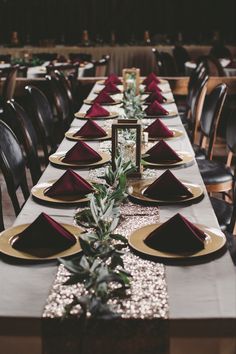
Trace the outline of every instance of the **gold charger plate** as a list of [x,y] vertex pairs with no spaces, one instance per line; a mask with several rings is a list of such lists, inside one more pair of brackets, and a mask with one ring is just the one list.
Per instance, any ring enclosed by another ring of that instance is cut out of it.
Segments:
[[145,161],[145,157],[141,157],[144,162],[144,167],[151,168],[156,168],[160,167],[161,168],[167,168],[176,167],[184,165],[188,165],[192,163],[194,160],[194,156],[190,154],[192,153],[181,151],[176,151],[176,152],[182,160],[182,161],[177,162],[175,163],[171,163],[167,161],[166,163],[157,163]]
[[76,195],[56,197],[51,197],[44,194],[46,191],[48,189],[57,181],[55,180],[39,184],[34,186],[31,190],[32,195],[33,197],[42,201],[53,203],[64,204],[84,203],[89,201],[88,197],[86,196]]
[[108,153],[102,152],[99,153],[102,158],[100,161],[92,163],[66,163],[61,160],[65,157],[66,152],[62,152],[60,153],[56,153],[49,156],[49,161],[54,165],[67,168],[67,167],[78,168],[76,169],[85,168],[97,168],[109,162],[110,162],[110,156]]
[[79,129],[74,129],[72,130],[74,131],[70,130],[65,133],[65,137],[70,140],[77,141],[101,141],[110,140],[111,138],[111,133],[106,132],[107,134],[107,136],[103,137],[96,137],[98,138],[90,137],[76,136],[72,135],[75,134],[78,130]]
[[201,186],[196,184],[188,183],[190,182],[181,181],[186,188],[187,186],[188,190],[194,195],[191,197],[184,197],[176,199],[158,199],[149,197],[144,195],[144,193],[146,189],[149,185],[155,181],[155,179],[145,179],[147,180],[142,180],[131,182],[129,185],[129,191],[130,189],[129,195],[133,198],[141,202],[161,204],[176,204],[190,202],[199,199],[203,196],[203,190]]
[[[116,105],[122,103],[122,100],[120,99],[116,99],[118,100],[114,100],[114,102],[108,103],[100,103],[100,105],[109,106]],[[86,99],[82,102],[84,102],[84,104],[91,105],[94,103],[94,100]]]
[[221,249],[225,245],[226,239],[224,234],[219,230],[197,224],[196,226],[203,230],[207,236],[205,242],[205,248],[199,252],[187,254],[177,254],[156,250],[149,247],[143,242],[149,234],[162,224],[160,223],[155,224],[147,225],[133,232],[129,237],[128,242],[131,247],[135,250],[143,254],[154,257],[172,259],[178,259],[195,258],[205,256],[215,252]]
[[20,233],[27,227],[31,224],[24,224],[13,227],[8,229],[4,231],[0,234],[0,252],[13,257],[28,260],[50,260],[55,259],[61,257],[67,257],[82,251],[79,240],[79,235],[84,231],[80,227],[62,223],[64,224],[60,224],[75,236],[76,242],[73,246],[65,250],[47,257],[37,257],[39,256],[29,254],[29,253],[17,250],[12,247],[12,244],[16,236]]
[[178,112],[174,111],[168,111],[170,112],[166,115],[153,115],[155,116],[145,115],[144,117],[145,119],[149,118],[151,119],[160,118],[164,119],[162,118],[172,118],[178,116]]
[[86,118],[85,113],[76,112],[75,116],[77,119],[90,120],[88,119],[97,120],[102,120],[113,119],[119,116],[119,113],[115,112],[111,112],[109,116],[103,117],[87,117]]
[[166,140],[171,140],[179,138],[184,136],[184,132],[180,130],[175,129],[171,129],[171,130],[174,134],[174,136],[172,137],[154,137],[156,138],[148,137],[149,142],[150,141]]

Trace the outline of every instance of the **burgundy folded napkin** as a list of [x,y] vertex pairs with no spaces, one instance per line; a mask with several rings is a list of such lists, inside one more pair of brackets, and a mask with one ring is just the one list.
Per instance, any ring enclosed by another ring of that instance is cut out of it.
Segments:
[[112,83],[118,85],[118,84],[122,84],[122,82],[119,78],[118,76],[113,73],[112,74],[111,73],[105,81],[104,84],[107,85],[108,83]]
[[94,103],[88,110],[85,115],[85,117],[91,118],[94,117],[106,117],[110,115],[109,111],[108,111],[102,107],[99,103]]
[[145,85],[148,85],[153,81],[157,83],[160,83],[161,82],[156,75],[152,72],[152,73],[149,74],[146,78],[147,79],[144,79],[142,83]]
[[68,169],[51,187],[46,190],[45,195],[50,197],[61,196],[70,196],[74,195],[75,197],[79,195],[83,196],[93,192],[94,190],[92,186],[84,179],[72,170]]
[[77,132],[73,134],[74,137],[79,136],[83,137],[84,138],[95,138],[106,137],[107,135],[106,131],[95,122],[92,120],[88,120]]
[[114,83],[110,82],[101,90],[100,94],[102,92],[104,92],[110,94],[122,93],[121,92],[121,91]]
[[148,92],[159,92],[160,94],[161,90],[158,86],[158,84],[154,81],[153,81],[147,85],[146,84],[146,88],[145,91]]
[[204,242],[206,237],[205,233],[194,225],[184,217],[178,213],[157,228],[151,233],[147,237],[144,241],[145,244],[154,249],[159,250],[163,252],[177,253],[195,253],[203,249],[204,249]]
[[25,230],[18,234],[16,239],[12,247],[18,250],[26,252],[35,255],[43,257],[47,257],[67,249],[74,245],[76,241],[75,237],[61,225],[45,213],[41,213]]
[[234,61],[230,61],[229,64],[226,65],[226,68],[233,68],[234,69],[235,68],[236,70],[236,62]]
[[165,141],[161,140],[145,153],[145,155],[147,154],[150,156],[145,157],[145,161],[156,163],[174,163],[182,161],[183,160],[179,156]]
[[116,101],[105,92],[102,92],[97,95],[97,96],[93,101],[93,103],[106,104],[113,103]]
[[164,115],[168,115],[170,113],[162,107],[159,102],[155,100],[152,104],[147,107],[144,111],[147,115],[148,116]]
[[102,160],[102,157],[86,143],[82,141],[79,141],[68,151],[63,159],[63,162],[70,163],[93,163]]
[[154,122],[149,125],[144,131],[144,132],[148,132],[150,138],[169,138],[174,136],[174,134],[158,117]]
[[156,179],[150,186],[148,186],[144,192],[144,196],[145,195],[152,198],[165,200],[185,197],[186,198],[192,197],[193,195],[184,184],[179,181],[171,172],[170,170],[166,170],[163,174]]
[[158,101],[159,103],[163,103],[167,101],[167,99],[158,91],[153,91],[145,100],[146,103],[153,103],[154,101]]

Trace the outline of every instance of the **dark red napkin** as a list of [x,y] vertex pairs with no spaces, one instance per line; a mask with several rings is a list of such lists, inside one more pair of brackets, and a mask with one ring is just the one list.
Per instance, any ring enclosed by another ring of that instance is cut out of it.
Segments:
[[147,79],[144,79],[142,83],[145,85],[148,85],[153,81],[157,83],[160,83],[161,82],[156,75],[152,72],[152,73],[149,74],[146,78]]
[[178,213],[157,228],[151,233],[147,237],[144,241],[145,244],[154,249],[159,250],[163,252],[167,252],[179,254],[184,253],[195,253],[203,249],[204,249],[204,242],[206,237],[205,233],[194,225],[184,217]]
[[171,131],[158,117],[154,122],[147,127],[144,131],[149,133],[149,137],[152,138],[166,138],[173,137],[174,135],[173,131]]
[[147,154],[150,156],[146,157],[145,156],[145,161],[156,163],[174,163],[182,161],[182,160],[179,156],[165,141],[161,140],[145,153],[145,155]]
[[148,92],[159,92],[160,94],[161,90],[158,86],[158,84],[154,81],[153,81],[147,85],[145,91]]
[[95,138],[106,137],[107,135],[107,134],[104,129],[97,124],[97,123],[92,120],[88,120],[73,136],[80,136],[86,138]]
[[85,115],[85,117],[91,118],[94,117],[106,117],[110,115],[109,111],[108,111],[102,107],[99,103],[94,103],[88,110]]
[[93,103],[106,104],[113,103],[116,101],[105,92],[101,92],[101,94],[100,92],[94,100]]
[[110,82],[101,90],[100,94],[102,92],[104,92],[110,94],[122,93],[121,92],[121,91],[114,83]]
[[122,82],[119,78],[118,76],[113,73],[112,74],[111,73],[105,81],[104,84],[107,85],[108,83],[112,83],[117,85],[122,84]]
[[236,68],[236,62],[234,61],[230,61],[228,65],[227,64],[226,68]]
[[13,248],[22,251],[35,255],[43,257],[47,257],[49,256],[67,249],[74,245],[76,241],[75,237],[61,225],[45,213],[41,213],[24,231],[17,235],[18,237],[13,244]]
[[46,190],[45,195],[50,197],[61,196],[68,196],[74,195],[75,197],[79,195],[83,196],[93,192],[94,190],[92,186],[84,179],[72,170],[68,169],[51,187]]
[[63,159],[63,162],[70,163],[93,163],[102,160],[102,157],[86,143],[82,141],[79,141],[68,151]]
[[180,198],[184,197],[189,198],[187,197],[192,197],[193,195],[184,184],[183,184],[172,174],[170,170],[167,170],[160,176],[144,191],[144,195],[145,195],[152,198],[158,199],[162,199],[164,200]]
[[155,101],[148,106],[144,111],[147,115],[148,116],[167,115],[170,113],[162,107],[159,102],[155,100]]
[[167,99],[158,91],[153,91],[145,100],[146,103],[153,103],[154,101],[158,101],[159,103],[163,103],[167,101]]

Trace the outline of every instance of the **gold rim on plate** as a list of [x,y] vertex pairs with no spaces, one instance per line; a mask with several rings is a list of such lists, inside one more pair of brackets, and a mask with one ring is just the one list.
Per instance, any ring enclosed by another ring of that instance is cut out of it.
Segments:
[[176,129],[171,129],[171,130],[174,134],[174,136],[172,137],[150,137],[149,135],[148,140],[150,141],[165,140],[171,140],[179,138],[184,136],[184,135],[183,131]]
[[[114,100],[114,102],[106,103],[100,103],[100,105],[105,106],[110,106],[117,105],[123,102],[122,101],[121,99],[116,99],[118,100]],[[82,102],[84,102],[84,104],[91,105],[93,105],[94,101],[95,100],[86,99]]]
[[47,257],[38,257],[25,252],[14,249],[12,246],[13,239],[20,233],[26,229],[30,224],[24,224],[13,227],[8,229],[4,231],[0,234],[0,252],[13,257],[28,260],[38,260],[42,261],[55,259],[61,257],[67,257],[82,251],[79,240],[79,235],[84,231],[81,228],[73,225],[65,224],[60,224],[75,236],[76,242],[73,246],[65,250]]
[[67,204],[84,203],[89,201],[89,198],[85,195],[86,196],[76,195],[74,194],[70,196],[71,195],[65,196],[59,196],[51,197],[44,194],[46,191],[48,189],[57,181],[55,180],[51,181],[48,181],[48,182],[37,185],[34,186],[31,190],[32,196],[35,198],[45,202],[63,204]]
[[175,199],[158,199],[145,196],[144,192],[147,187],[151,185],[155,180],[156,179],[145,179],[147,180],[142,180],[131,182],[129,185],[129,195],[133,198],[143,203],[155,203],[159,205],[162,204],[175,204],[192,202],[192,201],[200,199],[204,194],[202,187],[199,185],[183,181],[180,182],[194,195],[192,197],[188,197]]
[[162,114],[157,115],[157,114],[152,116],[150,115],[145,115],[144,118],[146,119],[150,118],[151,119],[160,118],[164,119],[162,118],[172,118],[178,116],[178,112],[174,111],[168,111],[170,112],[166,115],[160,115]]
[[129,237],[128,242],[131,248],[145,255],[154,257],[170,259],[178,259],[195,258],[205,256],[215,252],[221,249],[225,245],[226,239],[224,234],[219,230],[208,227],[201,225],[196,224],[196,226],[203,230],[207,236],[205,242],[205,248],[202,250],[192,254],[185,255],[181,254],[177,254],[166,252],[161,251],[151,248],[144,243],[144,241],[149,234],[162,224],[160,222],[155,224],[147,225],[134,231]]
[[182,160],[182,161],[177,162],[173,163],[168,162],[168,160],[165,164],[164,162],[160,163],[150,162],[145,160],[145,157],[141,157],[144,162],[144,167],[151,168],[167,168],[182,166],[191,164],[194,160],[194,156],[191,153],[187,152],[180,151],[176,151],[176,152]]
[[111,112],[109,116],[103,117],[86,117],[85,113],[77,112],[75,115],[75,116],[77,119],[88,120],[104,120],[113,119],[119,116],[119,113],[117,112]]
[[63,153],[56,153],[49,156],[49,161],[54,165],[67,168],[67,167],[71,167],[76,169],[85,168],[96,168],[101,166],[109,162],[110,162],[110,156],[108,153],[102,152],[99,153],[102,158],[102,160],[92,163],[66,163],[61,160],[65,157],[65,152],[61,152]]
[[77,141],[101,141],[110,140],[111,138],[111,133],[106,131],[107,135],[104,137],[92,137],[74,136],[74,134],[79,130],[75,128],[73,128],[73,130],[71,129],[65,133],[65,137],[70,140]]

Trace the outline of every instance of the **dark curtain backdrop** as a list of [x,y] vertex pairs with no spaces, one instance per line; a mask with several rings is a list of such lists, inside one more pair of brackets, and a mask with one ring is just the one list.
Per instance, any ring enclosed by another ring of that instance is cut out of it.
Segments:
[[117,41],[129,42],[131,38],[142,40],[144,30],[148,29],[151,35],[160,34],[168,34],[170,38],[174,37],[178,31],[182,32],[186,41],[206,41],[210,39],[214,30],[219,30],[227,41],[234,42],[236,37],[236,0],[111,0],[0,0],[0,43],[9,42],[10,34],[14,30],[18,32],[22,43],[30,33],[31,42],[36,42],[40,39],[49,38],[54,38],[58,41],[64,40],[68,43],[80,43],[82,30],[87,29],[93,40],[99,37],[108,43],[110,39],[111,31],[115,31]]

